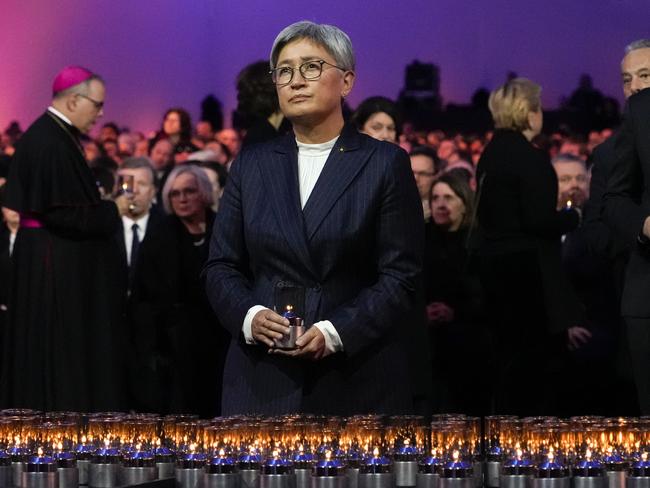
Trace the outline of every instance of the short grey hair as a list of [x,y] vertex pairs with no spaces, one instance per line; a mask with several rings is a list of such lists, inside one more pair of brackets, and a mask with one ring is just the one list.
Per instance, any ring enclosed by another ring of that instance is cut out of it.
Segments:
[[92,81],[96,81],[104,85],[106,84],[104,80],[100,75],[94,74],[84,81],[54,94],[53,99],[60,99],[68,95],[73,94],[80,94],[84,95],[88,94],[90,85]]
[[581,158],[569,153],[561,153],[554,157],[551,161],[553,165],[557,164],[566,163],[576,163],[582,165],[586,171],[587,167],[586,162]]
[[639,39],[630,43],[625,47],[624,51],[625,55],[629,54],[631,52],[639,49],[650,48],[650,39]]
[[355,67],[355,58],[351,41],[348,35],[337,27],[332,25],[324,24],[317,24],[311,21],[303,20],[290,25],[282,30],[278,35],[273,44],[270,55],[270,65],[271,69],[275,69],[280,52],[286,45],[294,41],[305,39],[309,40],[323,47],[334,59],[337,66],[347,71],[354,71]]
[[183,174],[187,173],[193,175],[196,180],[200,197],[206,208],[212,207],[214,202],[211,183],[204,171],[200,167],[189,164],[175,167],[170,173],[164,185],[162,192],[162,200],[163,206],[167,214],[173,214],[173,210],[171,204],[169,196],[172,186],[176,178]]
[[118,168],[118,172],[124,169],[129,170],[142,169],[146,169],[150,172],[152,184],[157,187],[157,180],[156,173],[151,161],[148,157],[130,157],[125,159],[122,165]]

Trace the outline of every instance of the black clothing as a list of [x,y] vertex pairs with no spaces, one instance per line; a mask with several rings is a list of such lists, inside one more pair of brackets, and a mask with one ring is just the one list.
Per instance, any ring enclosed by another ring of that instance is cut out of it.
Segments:
[[576,211],[556,211],[558,185],[556,175],[547,157],[531,145],[521,133],[507,130],[497,130],[482,154],[477,170],[480,198],[477,212],[483,236],[479,251],[481,281],[485,291],[489,317],[495,330],[497,345],[495,353],[499,366],[495,411],[504,414],[530,415],[551,413],[554,405],[541,403],[537,390],[530,385],[530,379],[548,378],[549,388],[553,385],[552,377],[558,372],[557,356],[561,354],[565,329],[580,324],[581,316],[580,305],[562,269],[560,237],[578,225],[579,218]]
[[[115,274],[117,280],[116,285],[120,290],[120,294],[125,298],[132,287],[135,270],[133,256],[132,254],[130,267],[127,261],[127,256],[124,229],[121,219],[120,225],[113,237],[113,248],[114,266],[117,271]],[[165,215],[158,205],[152,205],[149,212],[149,218],[146,231],[147,234],[154,228],[164,219]],[[142,228],[139,232],[141,242],[143,238]]]
[[610,173],[604,198],[603,219],[631,249],[629,262],[625,274],[621,308],[627,324],[628,339],[641,413],[645,415],[650,414],[650,368],[647,360],[650,355],[650,342],[647,337],[650,326],[650,301],[647,296],[650,289],[650,246],[647,239],[642,235],[645,220],[650,214],[650,116],[650,90],[645,89],[629,98],[623,125],[616,138],[614,163]]
[[[560,237],[578,226],[579,218],[577,211],[556,211],[558,185],[556,175],[547,157],[529,143],[520,132],[497,130],[491,142],[486,147],[477,167],[477,179],[482,182],[480,190],[481,198],[478,208],[478,217],[483,233],[480,254],[487,257],[498,255],[503,257],[511,255],[517,259],[526,254],[535,262],[541,273],[545,304],[544,311],[548,331],[559,332],[577,324],[582,315],[575,296],[561,268],[560,249]],[[504,286],[511,287],[513,283],[504,283]]]
[[[563,247],[563,259],[567,272],[585,307],[590,330],[594,336],[590,342],[571,354],[568,367],[574,370],[592,369],[597,362],[602,373],[596,381],[605,381],[619,392],[610,396],[616,405],[603,401],[602,395],[596,405],[599,410],[593,412],[603,415],[638,415],[638,405],[633,383],[631,363],[625,326],[620,314],[620,306],[626,266],[634,242],[627,242],[611,229],[602,219],[603,199],[612,168],[615,162],[615,146],[617,133],[596,147],[592,153],[592,163],[589,198],[583,208],[583,222],[579,229],[567,235]],[[575,401],[573,411],[587,411],[584,405],[593,405],[593,395],[578,393],[573,389]],[[634,193],[640,194],[640,186]],[[640,184],[639,177],[635,183]]]
[[4,351],[2,347],[6,328],[8,311],[8,297],[10,288],[11,276],[11,272],[10,241],[10,231],[5,222],[0,222],[0,351]]
[[647,318],[625,317],[626,328],[626,332],[630,354],[633,374],[635,383],[637,396],[641,414],[647,415],[650,411],[650,319]]
[[206,234],[199,236],[191,235],[177,216],[171,215],[164,218],[153,228],[148,231],[141,245],[133,290],[133,324],[137,357],[142,359],[139,365],[143,378],[138,407],[163,413],[196,413],[204,417],[213,417],[219,414],[222,373],[226,347],[229,341],[220,326],[207,300],[204,283],[200,276],[202,268],[207,258],[214,213],[208,210],[206,216]]
[[280,125],[277,129],[266,119],[258,119],[246,130],[246,134],[242,141],[242,148],[258,143],[267,142],[278,137],[288,134],[292,131],[292,125],[286,117],[284,117]]
[[[566,355],[566,376],[570,378],[583,371],[599,371],[599,375],[588,375],[580,376],[581,388],[577,389],[573,381],[565,382],[562,395],[564,411],[558,413],[562,416],[569,416],[575,412],[590,412],[597,415],[611,416],[620,415],[638,415],[636,396],[629,372],[627,345],[622,342],[624,338],[622,321],[620,315],[620,305],[610,257],[605,253],[600,253],[595,249],[592,237],[595,233],[595,229],[589,229],[593,224],[583,221],[583,225],[565,236],[562,245],[562,258],[565,271],[585,311],[585,325],[590,331],[592,336],[589,341]],[[608,384],[611,395],[602,395],[601,384]]]
[[[614,231],[603,221],[604,197],[611,172],[616,159],[615,152],[615,145],[619,134],[615,134],[594,149],[592,156],[592,163],[589,198],[585,205],[583,215],[583,229],[591,251],[601,256],[608,256],[611,261],[612,274],[615,282],[619,302],[622,294],[625,269],[630,253],[635,241],[623,237]],[[633,184],[637,186],[631,192],[636,195],[635,200],[639,204],[641,191],[641,178],[638,174],[633,180]]]
[[650,318],[650,301],[647,294],[650,289],[650,246],[637,240],[642,233],[645,220],[650,214],[650,121],[650,90],[644,90],[628,99],[628,108],[623,125],[617,136],[615,143],[615,160],[611,170],[604,198],[603,219],[622,240],[631,247],[630,261],[627,269],[622,300],[622,312],[624,316]]
[[[435,394],[434,413],[444,413],[460,411],[473,415],[486,415],[489,411],[489,389],[481,377],[476,378],[476,373],[489,365],[486,345],[490,340],[485,321],[482,290],[476,269],[472,264],[466,247],[467,231],[462,229],[455,232],[446,232],[431,222],[426,227],[424,268],[426,303],[442,302],[453,310],[454,316],[450,322],[430,323],[428,328],[432,357],[433,390]],[[468,389],[464,381],[458,381],[458,378],[474,378],[473,388]]]
[[120,224],[117,208],[113,202],[101,200],[77,137],[78,131],[47,111],[28,129],[19,141],[11,166],[5,205],[39,222],[42,227],[20,228],[16,238],[13,256],[13,281],[9,304],[9,319],[4,347],[1,389],[5,404],[48,411],[88,411],[123,409],[124,379],[120,356],[122,332],[116,322],[117,307],[108,280],[110,238]]

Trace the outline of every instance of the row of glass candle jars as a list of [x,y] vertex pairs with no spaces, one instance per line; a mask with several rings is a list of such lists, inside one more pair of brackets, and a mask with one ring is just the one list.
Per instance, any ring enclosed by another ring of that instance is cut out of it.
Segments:
[[534,479],[537,485],[566,486],[571,478],[575,487],[593,487],[604,486],[623,488],[627,485],[650,487],[650,474],[647,451],[650,446],[650,424],[646,418],[606,418],[585,416],[562,420],[550,417],[539,417],[520,419],[508,416],[486,417],[486,470],[485,485],[490,488],[522,486]]
[[[177,450],[183,457],[190,445],[201,446],[194,454],[223,452],[225,457],[236,460],[252,454],[282,464],[298,466],[310,456],[322,460],[324,451],[329,450],[331,459],[348,467],[348,471],[361,470],[376,474],[382,471],[393,471],[397,486],[412,486],[414,466],[422,473],[456,479],[474,477],[478,482],[482,479],[480,457],[482,437],[479,420],[460,415],[439,417],[427,429],[421,417],[393,417],[386,419],[375,416],[352,417],[344,423],[341,419],[306,416],[288,416],[278,419],[263,419],[255,417],[239,417],[202,422],[190,417],[160,418],[146,415],[100,414],[89,416],[83,426],[73,420],[81,418],[80,414],[59,414],[30,419],[29,415],[13,415],[3,418],[0,412],[0,436],[12,450],[43,441],[62,440],[64,451],[70,450],[70,445],[81,431],[88,436],[77,445],[94,452],[99,448],[98,443],[109,441],[105,449],[118,449],[120,457],[130,447],[140,443],[141,452],[153,449]],[[555,464],[574,466],[586,446],[592,446],[593,461],[601,460],[606,439],[612,449],[611,455],[631,460],[629,446],[645,446],[648,429],[644,419],[602,419],[582,417],[563,422],[549,418],[517,419],[510,417],[489,417],[486,424],[488,486],[499,486],[490,483],[490,468],[498,464],[497,481],[505,468],[517,470],[532,469],[543,473],[550,451]],[[18,442],[11,441],[18,435]]]

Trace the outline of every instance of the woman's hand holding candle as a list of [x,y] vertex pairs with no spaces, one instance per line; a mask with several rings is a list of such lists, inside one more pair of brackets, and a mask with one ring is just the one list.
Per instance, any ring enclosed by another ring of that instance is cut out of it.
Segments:
[[294,357],[299,357],[312,360],[320,360],[328,354],[324,335],[318,327],[312,326],[302,335],[296,340],[297,349],[289,350],[273,349],[269,352],[282,355]]
[[282,339],[283,336],[289,334],[289,320],[269,309],[264,309],[256,313],[251,324],[251,332],[254,339],[258,342],[264,343],[270,348],[274,348],[274,339]]

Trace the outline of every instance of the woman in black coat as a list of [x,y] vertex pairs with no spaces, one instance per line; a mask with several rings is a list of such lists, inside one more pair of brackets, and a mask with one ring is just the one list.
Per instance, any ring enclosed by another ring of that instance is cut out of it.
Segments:
[[177,167],[171,172],[163,190],[163,204],[169,215],[147,234],[141,246],[134,282],[133,299],[134,323],[138,355],[145,359],[143,367],[148,368],[148,380],[142,386],[147,397],[142,408],[154,409],[162,413],[194,413],[206,418],[218,415],[220,407],[221,381],[226,343],[225,336],[207,300],[201,271],[208,255],[209,238],[215,214],[211,209],[213,197],[210,181],[201,168],[191,165]]
[[580,217],[575,209],[556,210],[558,185],[556,176],[548,157],[531,144],[531,140],[542,131],[542,116],[539,86],[528,80],[517,77],[490,94],[489,105],[496,127],[493,138],[486,147],[478,164],[478,218],[483,236],[479,251],[482,283],[485,290],[489,316],[497,339],[495,355],[499,370],[489,373],[496,384],[495,412],[522,415],[549,414],[553,412],[555,383],[560,380],[555,374],[568,331],[570,341],[575,342],[585,338],[586,331],[580,327],[581,313],[579,303],[561,268],[561,236],[577,227]]
[[[462,411],[467,414],[480,416],[489,413],[489,401],[486,385],[476,373],[487,366],[485,346],[489,338],[485,327],[483,299],[480,283],[467,248],[467,240],[474,207],[474,194],[467,179],[457,169],[443,174],[433,183],[429,197],[432,220],[426,224],[426,240],[424,270],[428,328],[431,345],[435,397],[434,412],[439,413]],[[472,378],[472,388],[468,388],[465,380]]]

